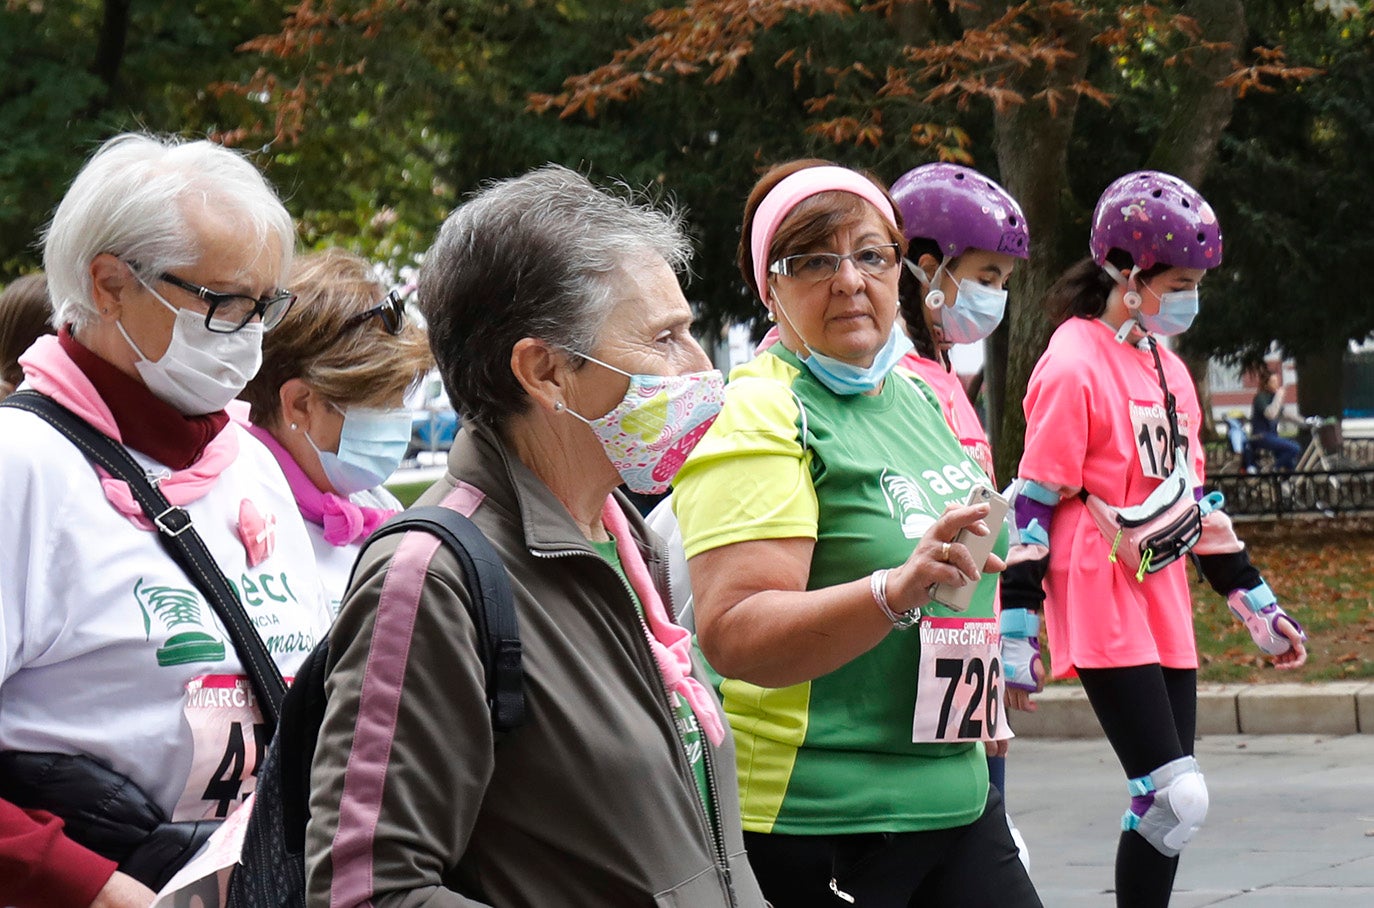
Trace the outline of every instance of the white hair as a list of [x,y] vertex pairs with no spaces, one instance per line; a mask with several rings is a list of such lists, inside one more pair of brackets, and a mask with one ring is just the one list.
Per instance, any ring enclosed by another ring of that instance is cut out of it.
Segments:
[[241,154],[208,141],[125,133],[106,141],[82,168],[58,206],[43,236],[44,266],[48,278],[55,328],[69,323],[79,328],[95,320],[89,264],[100,253],[111,253],[137,269],[141,277],[153,278],[165,271],[191,265],[200,257],[195,234],[188,226],[187,213],[203,205],[214,216],[244,225],[244,241],[263,249],[271,235],[278,239],[281,258],[278,282],[285,278],[294,250],[294,226],[288,211],[259,171]]

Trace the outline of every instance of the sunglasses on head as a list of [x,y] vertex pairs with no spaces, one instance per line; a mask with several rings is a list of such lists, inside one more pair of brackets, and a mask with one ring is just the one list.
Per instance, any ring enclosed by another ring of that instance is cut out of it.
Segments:
[[339,336],[375,317],[380,321],[383,328],[390,335],[398,335],[404,326],[404,295],[407,288],[398,288],[391,291],[376,305],[349,318],[340,329]]

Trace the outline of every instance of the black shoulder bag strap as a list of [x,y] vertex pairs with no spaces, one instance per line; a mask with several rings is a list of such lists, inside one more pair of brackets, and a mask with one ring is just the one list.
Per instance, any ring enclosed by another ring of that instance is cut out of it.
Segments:
[[481,650],[479,654],[485,670],[486,690],[494,730],[501,734],[520,725],[524,717],[524,707],[521,646],[510,581],[504,562],[484,534],[463,514],[444,506],[419,506],[410,508],[387,521],[369,537],[368,545],[387,535],[417,530],[435,535],[453,552],[470,586],[471,603],[469,610],[476,629]]
[[1157,377],[1163,396],[1169,425],[1171,452],[1173,456],[1178,457],[1185,441],[1182,437],[1177,413],[1175,396],[1168,388],[1162,364],[1162,360],[1158,350],[1159,343],[1156,338],[1151,337],[1149,342]]
[[25,410],[43,418],[72,442],[92,461],[111,475],[126,482],[148,519],[156,526],[158,542],[184,570],[221,619],[244,666],[270,732],[277,728],[281,702],[287,688],[280,671],[250,620],[235,591],[191,523],[190,515],[184,508],[171,505],[125,448],[49,397],[33,391],[19,391],[6,398],[0,405]]

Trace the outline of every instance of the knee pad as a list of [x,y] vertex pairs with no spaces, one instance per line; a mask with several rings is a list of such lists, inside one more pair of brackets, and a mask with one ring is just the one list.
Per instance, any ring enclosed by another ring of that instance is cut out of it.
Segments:
[[1129,780],[1128,789],[1132,797],[1131,808],[1123,815],[1122,829],[1136,831],[1161,853],[1169,857],[1177,856],[1201,827],[1207,815],[1209,799],[1204,779],[1194,758],[1187,756],[1172,761],[1152,771],[1149,775]]

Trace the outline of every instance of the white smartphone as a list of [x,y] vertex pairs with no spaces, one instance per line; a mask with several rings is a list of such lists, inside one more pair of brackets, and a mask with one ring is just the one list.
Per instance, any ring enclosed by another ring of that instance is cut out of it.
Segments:
[[[974,565],[981,571],[995,544],[1009,508],[1009,501],[988,486],[978,485],[971,490],[966,502],[969,506],[986,503],[990,508],[988,515],[983,519],[990,532],[985,536],[979,536],[966,527],[959,532],[954,541],[964,545],[970,552]],[[968,609],[979,580],[972,580],[956,586],[942,583],[933,584],[929,591],[932,600],[955,611],[962,612]]]

